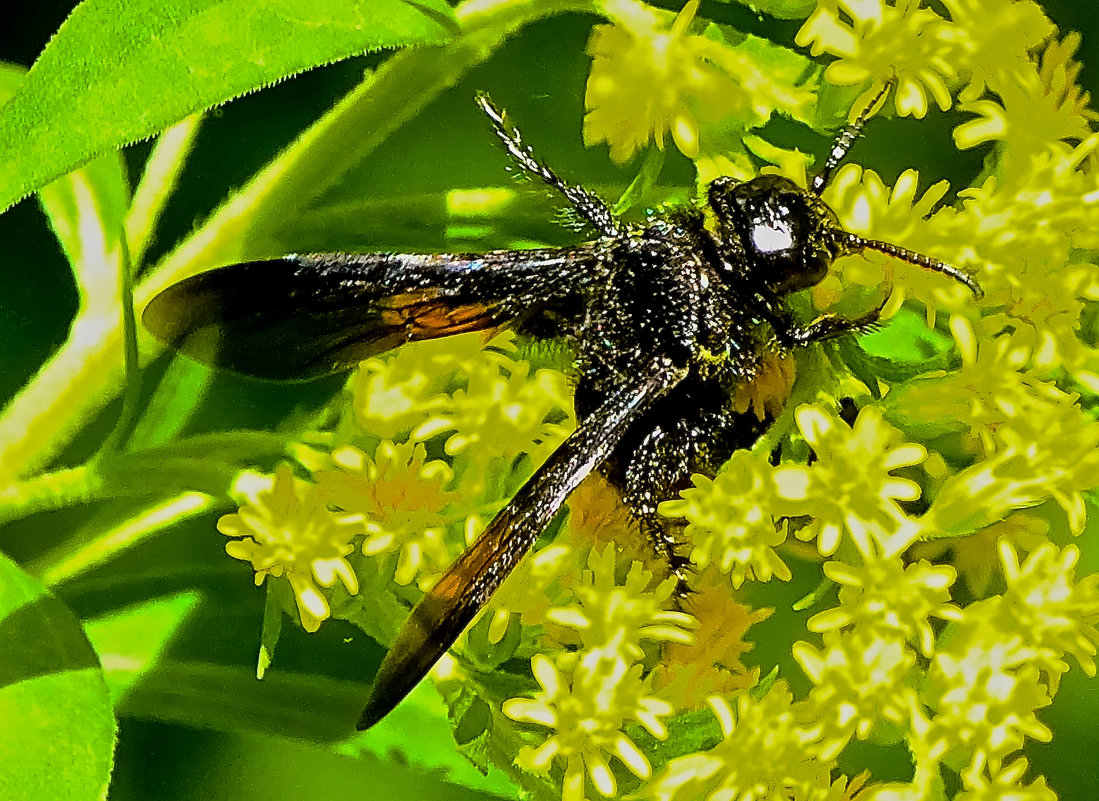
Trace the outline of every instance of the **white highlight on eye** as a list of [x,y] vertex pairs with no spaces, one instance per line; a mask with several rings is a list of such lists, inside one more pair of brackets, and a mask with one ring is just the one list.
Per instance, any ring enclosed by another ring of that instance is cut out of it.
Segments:
[[754,248],[760,253],[771,253],[789,249],[793,243],[792,232],[788,224],[780,220],[774,220],[767,223],[760,223],[752,228],[751,237]]

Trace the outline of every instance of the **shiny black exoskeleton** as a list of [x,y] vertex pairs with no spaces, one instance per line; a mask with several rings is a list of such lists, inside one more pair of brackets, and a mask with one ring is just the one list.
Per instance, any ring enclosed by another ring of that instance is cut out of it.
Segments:
[[477,255],[313,254],[235,265],[192,277],[166,290],[149,304],[142,319],[154,334],[208,364],[271,379],[303,378],[351,368],[361,360],[407,342],[508,324],[539,336],[551,332],[566,339],[575,352],[577,429],[549,458],[413,610],[379,670],[359,728],[371,726],[398,703],[469,624],[577,486],[594,469],[600,468],[621,490],[633,514],[684,581],[686,560],[656,514],[657,503],[675,496],[695,471],[712,475],[736,448],[750,444],[761,428],[758,419],[736,413],[732,394],[755,374],[767,345],[784,350],[863,330],[876,322],[880,309],[852,321],[827,315],[805,324],[793,320],[784,297],[821,281],[835,257],[869,247],[948,275],[979,292],[973,280],[937,260],[845,232],[819,194],[865,120],[866,112],[842,133],[809,190],[777,175],[742,182],[719,178],[709,186],[705,205],[631,227],[618,220],[600,199],[561,180],[537,160],[489,99],[478,100],[518,167],[558,191],[599,238],[572,248],[495,252]]

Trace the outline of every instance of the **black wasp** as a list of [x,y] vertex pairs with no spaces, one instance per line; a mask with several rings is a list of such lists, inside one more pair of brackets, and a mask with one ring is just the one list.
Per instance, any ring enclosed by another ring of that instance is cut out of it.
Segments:
[[597,467],[618,487],[640,526],[683,578],[687,561],[656,513],[657,504],[684,489],[694,471],[711,475],[738,448],[751,444],[760,426],[734,411],[734,389],[754,376],[765,347],[794,348],[873,328],[882,307],[853,320],[827,314],[801,325],[783,302],[787,294],[819,283],[836,257],[868,248],[947,275],[980,294],[972,278],[935,259],[844,231],[820,194],[888,84],[854,122],[842,130],[822,168],[806,190],[785,178],[768,174],[743,183],[720,177],[708,186],[706,203],[630,226],[616,218],[602,200],[582,188],[569,185],[538,161],[500,111],[483,95],[477,100],[517,166],[558,192],[598,237],[576,247],[491,252],[477,255],[311,254],[234,265],[191,277],[159,294],[145,310],[143,321],[156,336],[208,364],[267,379],[299,379],[349,369],[367,358],[408,342],[506,325],[536,336],[561,335],[575,350],[575,404],[579,425],[414,608],[380,668],[358,727],[365,730],[386,715],[421,679],[475,617],[583,479]]

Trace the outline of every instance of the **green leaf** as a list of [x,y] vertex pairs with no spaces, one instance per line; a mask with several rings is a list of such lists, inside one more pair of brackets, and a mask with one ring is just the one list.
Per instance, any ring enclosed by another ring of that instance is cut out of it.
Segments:
[[247,0],[87,0],[75,9],[32,67],[14,98],[0,112],[0,206],[1,210],[95,156],[155,134],[184,117],[315,66],[382,48],[445,42],[458,28],[444,0],[371,0],[269,0],[260,4]]
[[[742,4],[756,12],[773,16],[780,19],[805,19],[817,5],[817,0],[738,0]],[[731,3],[731,0],[721,0],[721,2]]]
[[86,625],[87,633],[104,666],[105,677],[113,700],[118,703],[147,670],[153,667],[170,639],[196,608],[199,601],[198,593],[185,592],[164,597],[123,609],[90,621]]
[[107,687],[95,653],[84,634],[76,617],[61,603],[11,561],[0,554],[0,722],[0,797],[8,801],[62,799],[98,801],[105,797],[113,761],[116,727]]
[[148,671],[120,703],[119,714],[229,732],[263,732],[331,744],[352,734],[365,694],[362,684],[333,679],[314,674],[272,669],[262,681],[256,678],[254,664],[218,664],[206,661],[185,660],[161,656],[155,670]]
[[19,65],[12,64],[5,62],[0,62],[0,107],[7,103],[16,92],[26,73],[26,68]]

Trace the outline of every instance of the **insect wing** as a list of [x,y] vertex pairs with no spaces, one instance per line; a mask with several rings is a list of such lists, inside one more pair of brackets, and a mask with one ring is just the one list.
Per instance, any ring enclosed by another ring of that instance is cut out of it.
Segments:
[[143,322],[155,336],[201,362],[243,374],[275,380],[304,379],[352,368],[359,362],[407,342],[496,327],[536,308],[568,303],[578,274],[586,272],[594,257],[590,248],[494,252],[480,255],[312,254],[232,265],[188,278],[157,295],[143,312]]
[[629,379],[602,403],[553,454],[524,485],[473,544],[456,561],[411,612],[380,667],[358,727],[366,730],[390,712],[415,686],[482,609],[579,483],[610,454],[632,422],[682,379],[684,372],[661,358]]

